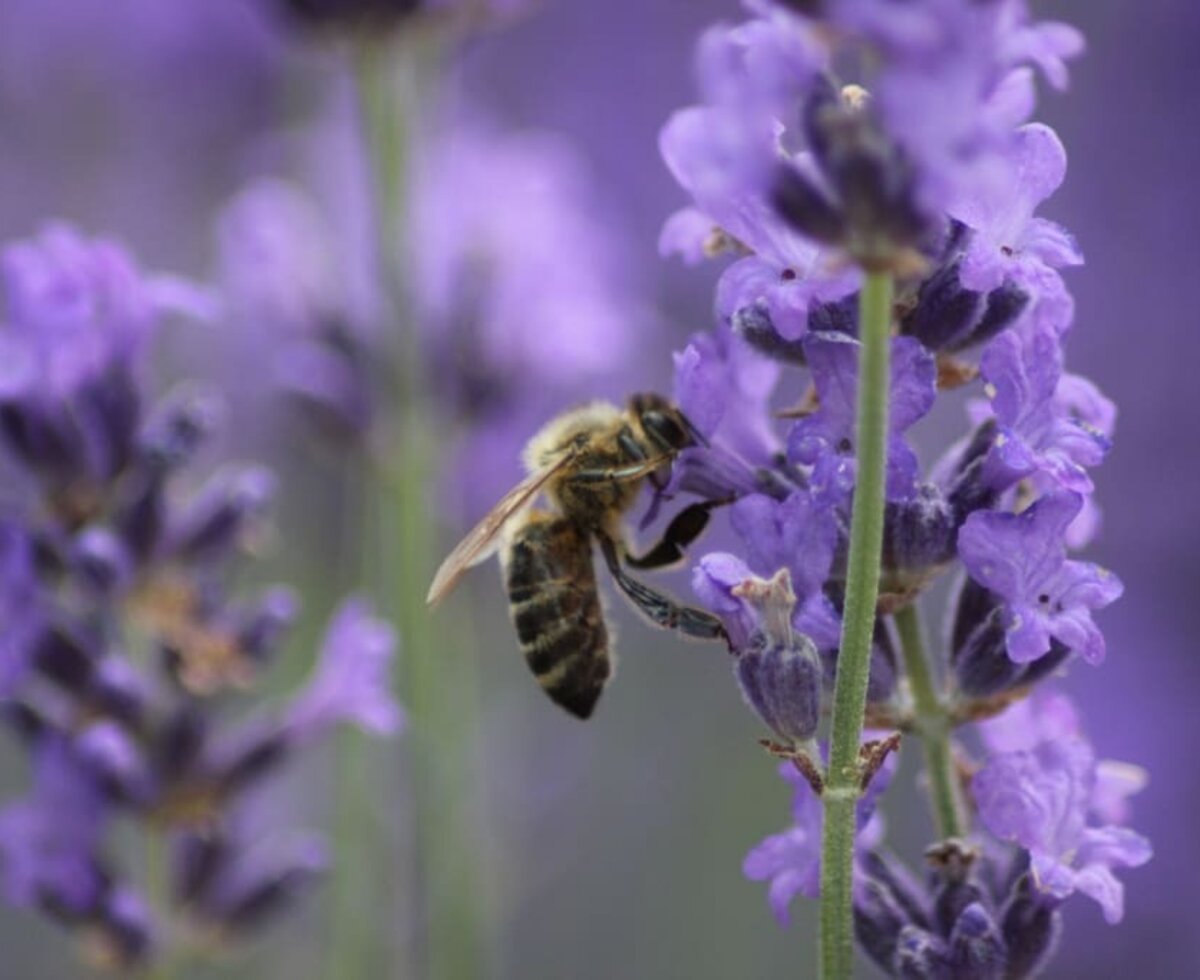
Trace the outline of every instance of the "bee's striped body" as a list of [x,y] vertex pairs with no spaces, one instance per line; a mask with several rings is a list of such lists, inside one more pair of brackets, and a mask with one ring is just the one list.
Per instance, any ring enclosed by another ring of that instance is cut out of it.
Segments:
[[570,519],[535,511],[515,530],[502,554],[506,588],[513,621],[526,662],[544,690],[557,703],[580,718],[589,717],[612,671],[608,639],[591,553],[592,536]]

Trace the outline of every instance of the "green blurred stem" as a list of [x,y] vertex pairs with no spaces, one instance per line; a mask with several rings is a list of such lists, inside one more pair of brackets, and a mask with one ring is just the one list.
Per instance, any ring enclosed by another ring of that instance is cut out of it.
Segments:
[[149,980],[175,980],[178,974],[172,940],[171,930],[169,839],[165,828],[148,823],[142,826],[145,845],[145,893],[151,909],[159,924],[160,932],[160,943],[147,972]]
[[901,643],[901,652],[914,703],[917,730],[921,735],[930,785],[930,802],[939,838],[962,837],[964,827],[961,789],[950,740],[951,726],[947,713],[937,694],[932,668],[928,656],[919,609],[915,604],[910,604],[896,613],[894,617]]
[[858,371],[856,469],[843,622],[834,696],[829,767],[824,794],[820,919],[819,974],[823,980],[845,980],[853,974],[852,888],[856,805],[861,792],[858,759],[866,696],[881,563],[889,399],[889,366],[893,281],[887,272],[867,272],[860,294],[859,305],[860,349]]
[[[416,840],[405,842],[399,867],[385,842],[363,830],[381,827],[371,810],[391,804],[383,795],[385,783],[359,758],[365,748],[358,739],[343,745],[339,775],[338,870],[329,973],[332,977],[385,976],[446,978],[484,975],[487,889],[478,879],[488,866],[479,832],[479,776],[471,753],[477,742],[480,695],[471,644],[463,639],[469,627],[464,604],[452,625],[426,608],[425,595],[438,558],[434,485],[438,476],[436,414],[429,400],[406,274],[412,247],[407,240],[407,190],[413,140],[419,133],[419,100],[436,59],[426,37],[399,37],[390,43],[369,43],[358,51],[355,74],[379,213],[377,217],[379,275],[388,293],[381,337],[391,398],[381,419],[367,489],[367,533],[361,545],[370,553],[371,585],[381,605],[399,627],[402,670],[397,671],[396,695],[409,712],[410,727],[403,744],[410,790],[400,797]],[[386,910],[378,908],[381,877],[387,881]],[[361,900],[370,885],[372,902]]]

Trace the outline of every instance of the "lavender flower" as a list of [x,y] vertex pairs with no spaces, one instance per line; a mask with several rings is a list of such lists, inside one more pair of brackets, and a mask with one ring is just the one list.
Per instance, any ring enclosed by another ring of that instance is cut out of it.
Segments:
[[3,875],[6,900],[17,905],[45,905],[69,915],[84,915],[96,906],[104,889],[104,874],[99,864],[99,845],[110,810],[92,770],[79,758],[66,738],[54,733],[37,739],[34,746],[34,785],[31,795],[0,810],[0,850],[3,854]]
[[231,932],[257,926],[320,869],[311,849],[252,874],[238,844],[227,848],[231,868],[249,877],[222,877],[214,904],[189,904],[187,877],[168,882],[175,908],[149,908],[111,853],[106,829],[117,814],[135,818],[147,834],[169,833],[179,845],[223,822],[249,789],[262,787],[283,761],[345,721],[381,735],[397,730],[401,715],[387,690],[387,664],[395,647],[391,632],[359,601],[348,602],[331,625],[321,668],[291,706],[232,722],[217,712],[223,692],[247,688],[281,647],[298,605],[290,590],[274,586],[255,596],[236,595],[231,576],[271,497],[275,480],[263,467],[226,465],[190,494],[181,492],[186,472],[218,415],[211,394],[184,386],[149,408],[149,351],[161,314],[203,294],[181,282],[145,277],[122,247],[57,226],[34,241],[4,250],[6,321],[1,335],[17,367],[0,397],[0,435],[14,481],[0,508],[4,602],[13,609],[1,661],[6,716],[35,759],[34,792],[0,812],[0,854],[5,892],[13,903],[37,906],[80,934],[101,962],[125,971],[155,955],[164,917],[186,911],[197,923]]
[[[998,429],[982,478],[995,490],[1007,489],[1023,479],[1038,473],[1051,485],[1086,494],[1093,489],[1086,469],[1099,464],[1109,448],[1113,413],[1110,403],[1083,379],[1063,378],[1062,353],[1055,336],[1035,326],[1027,336],[1010,331],[997,337],[982,354],[979,371],[986,383]],[[1083,386],[1086,403],[1076,410],[1069,395],[1072,387]],[[978,409],[972,413],[977,422],[986,421],[986,414]]]
[[336,614],[330,625],[318,665],[308,686],[292,705],[289,714],[289,724],[297,739],[307,738],[343,723],[353,723],[376,735],[391,735],[402,729],[403,716],[388,692],[387,669],[396,645],[394,631],[371,615],[362,601],[347,601]]
[[[662,128],[664,162],[692,201],[664,226],[659,247],[690,262],[732,253],[716,287],[716,330],[676,356],[676,394],[709,443],[683,454],[665,491],[735,502],[724,511],[740,545],[695,559],[693,590],[726,626],[743,697],[794,754],[785,774],[799,785],[795,827],[752,851],[744,870],[754,880],[769,879],[771,905],[782,919],[794,894],[818,895],[819,855],[822,771],[805,749],[820,733],[807,637],[823,659],[827,686],[838,675],[851,511],[857,487],[859,296],[864,274],[893,282],[890,405],[880,582],[867,702],[868,716],[930,740],[930,793],[939,828],[925,882],[860,833],[854,898],[858,940],[890,976],[1025,978],[1045,966],[1061,931],[1061,901],[1077,889],[1099,900],[1111,922],[1120,916],[1120,887],[1112,870],[1148,860],[1149,844],[1118,825],[1142,780],[1136,768],[1097,763],[1074,718],[1036,691],[1074,655],[1098,664],[1106,646],[1093,614],[1121,595],[1119,578],[1067,554],[1094,535],[1097,523],[1091,472],[1110,448],[1116,410],[1092,383],[1064,372],[1064,349],[1075,311],[1061,271],[1083,262],[1071,232],[1036,214],[1066,175],[1066,152],[1054,131],[1035,121],[1035,68],[1060,89],[1082,39],[1069,25],[1033,22],[1023,0],[885,2],[881,0],[753,1],[746,23],[711,28],[697,46],[701,104],[680,110]],[[905,432],[931,412],[940,391],[974,385],[987,397],[968,401],[971,429],[926,473]],[[927,659],[916,610],[933,582],[952,571],[958,576],[947,634],[936,650],[947,682]],[[983,727],[990,754],[971,782],[972,800],[962,800],[958,764],[969,752],[955,730],[1008,709]],[[872,804],[877,791],[869,752],[858,767]],[[781,413],[772,398],[787,389],[804,394]]]
[[[411,195],[412,278],[420,339],[441,413],[467,433],[453,452],[443,496],[451,512],[475,515],[486,510],[518,477],[519,447],[540,418],[578,402],[582,390],[592,391],[629,359],[635,332],[649,330],[654,315],[642,305],[622,256],[622,243],[612,213],[598,211],[597,193],[583,160],[569,142],[551,132],[502,135],[472,117],[454,116],[417,161]],[[461,475],[469,460],[470,479]]]
[[1112,815],[1110,790],[1099,790],[1099,769],[1093,750],[1081,732],[1069,702],[1059,696],[1042,694],[1029,709],[1011,712],[981,726],[994,754],[972,780],[972,789],[983,825],[998,838],[1016,842],[1029,851],[1031,879],[1036,890],[1059,901],[1078,890],[1097,901],[1110,925],[1119,922],[1123,915],[1123,888],[1112,869],[1139,866],[1150,859],[1152,852],[1149,842],[1139,834],[1117,825],[1094,826],[1089,818],[1098,808],[1106,815]]
[[[349,265],[366,257],[341,254],[344,246],[314,200],[300,185],[273,178],[262,178],[243,189],[224,209],[218,224],[220,279],[233,346],[224,359],[254,369],[256,383],[237,386],[243,390],[262,391],[261,372],[266,364],[274,389],[293,398],[338,438],[362,436],[373,417],[372,378],[367,366],[377,342],[373,334],[379,304],[371,289],[357,278]],[[260,403],[251,407],[260,412],[266,407]]]
[[1091,612],[1116,600],[1124,589],[1114,574],[1093,564],[1066,559],[1063,539],[1067,529],[1080,510],[1081,497],[1065,492],[1045,496],[1020,514],[976,513],[969,518],[959,535],[960,557],[971,576],[1005,601],[1006,644],[1009,657],[1017,663],[1028,662],[1048,653],[1053,638],[1094,664],[1103,660],[1106,651],[1103,636],[1092,620]]

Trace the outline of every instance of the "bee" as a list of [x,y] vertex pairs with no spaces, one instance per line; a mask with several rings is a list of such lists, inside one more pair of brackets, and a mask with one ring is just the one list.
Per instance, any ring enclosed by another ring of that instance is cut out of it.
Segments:
[[[597,544],[619,589],[655,624],[698,638],[723,639],[726,633],[719,619],[709,613],[685,606],[630,576],[624,566],[649,570],[675,564],[707,524],[711,509],[729,501],[704,501],[687,506],[669,524],[659,542],[641,557],[629,553],[621,521],[648,479],[657,487],[682,449],[703,444],[703,438],[677,406],[655,393],[633,395],[624,410],[603,401],[584,405],[552,419],[528,442],[522,458],[529,475],[505,495],[456,546],[437,571],[426,600],[433,606],[453,590],[467,570],[499,550],[511,617],[528,666],[551,699],[577,718],[589,718],[613,670],[612,654],[593,561],[593,543]],[[531,506],[541,493],[550,501],[550,510]]]

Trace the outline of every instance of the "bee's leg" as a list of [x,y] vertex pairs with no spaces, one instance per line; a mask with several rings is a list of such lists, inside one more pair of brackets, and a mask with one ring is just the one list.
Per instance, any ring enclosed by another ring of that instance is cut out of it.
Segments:
[[693,503],[676,514],[663,533],[659,541],[647,552],[641,556],[626,555],[626,562],[630,567],[647,570],[665,567],[682,560],[685,548],[697,539],[707,526],[711,510],[733,502],[737,498],[729,497],[716,500]]
[[586,469],[571,473],[569,480],[574,483],[603,483],[624,482],[647,477],[673,460],[675,453],[650,457],[628,465],[601,469]]
[[706,639],[728,639],[724,627],[719,619],[706,611],[678,604],[669,596],[650,587],[628,575],[622,565],[616,545],[609,536],[601,534],[599,540],[608,568],[618,586],[642,613],[661,627],[677,630],[689,636]]

